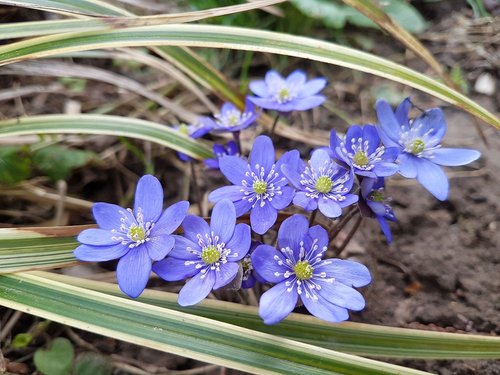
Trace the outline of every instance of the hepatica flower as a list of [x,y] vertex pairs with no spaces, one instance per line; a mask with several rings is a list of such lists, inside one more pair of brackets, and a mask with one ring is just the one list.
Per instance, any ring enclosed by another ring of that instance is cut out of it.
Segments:
[[173,233],[185,218],[189,205],[188,201],[182,201],[175,204],[163,211],[163,191],[160,183],[154,176],[146,175],[141,178],[137,185],[134,205],[134,209],[126,209],[113,204],[105,203],[95,203],[92,208],[94,217],[99,227],[98,229],[87,229],[80,233],[78,240],[82,245],[75,249],[74,254],[77,259],[85,261],[106,261],[120,258],[116,273],[120,289],[129,296],[134,298],[140,295],[148,282],[153,262],[163,259],[170,252],[174,245]]
[[392,207],[389,205],[390,199],[386,196],[384,186],[384,178],[370,179],[372,178],[364,178],[361,184],[361,198],[359,202],[359,206],[361,211],[364,215],[376,218],[382,231],[387,239],[388,243],[392,243],[392,234],[389,226],[386,220],[395,222],[396,218]]
[[230,141],[226,144],[228,145],[213,144],[213,153],[215,154],[215,158],[212,158],[204,160],[205,165],[210,169],[219,169],[219,159],[228,155],[233,156],[240,156],[238,146],[235,141]]
[[258,274],[253,266],[251,258],[252,252],[259,246],[263,243],[256,241],[252,241],[250,249],[248,254],[241,260],[242,270],[242,279],[241,288],[245,289],[253,287],[257,281],[264,283],[265,281]]
[[377,101],[376,108],[379,121],[378,129],[383,142],[387,147],[396,147],[400,150],[399,163],[399,173],[408,178],[415,178],[431,193],[439,200],[445,200],[448,195],[449,186],[447,177],[439,166],[458,166],[467,164],[479,158],[481,153],[473,149],[453,148],[441,148],[441,142],[446,132],[447,127],[442,110],[437,107],[426,111],[415,119],[410,122],[408,115],[411,108],[411,103],[408,97],[397,107],[395,113],[386,101],[382,100]]
[[250,217],[251,227],[257,234],[264,234],[275,222],[277,218],[277,211],[287,207],[293,198],[294,188],[287,186],[288,182],[281,170],[281,165],[285,164],[299,158],[298,151],[294,150],[286,153],[275,163],[275,152],[273,144],[269,137],[261,135],[255,139],[249,158],[249,163],[236,156],[227,156],[219,159],[220,170],[233,185],[219,188],[210,193],[209,198],[210,202],[217,202],[223,199],[230,199],[236,207],[236,215],[240,216],[251,210]]
[[299,298],[310,313],[319,318],[331,322],[338,322],[348,319],[348,309],[357,311],[363,309],[365,305],[362,295],[352,287],[366,286],[371,280],[370,273],[366,267],[358,263],[346,260],[334,259],[322,259],[328,245],[328,238],[326,230],[319,225],[309,228],[307,219],[300,215],[293,215],[282,223],[278,233],[278,250],[268,245],[262,245],[257,248],[252,255],[252,262],[259,275],[268,282],[276,284],[262,295],[260,301],[259,314],[266,324],[274,324],[285,318],[295,307]]
[[[194,139],[200,138],[205,135],[212,130],[212,124],[208,120],[210,119],[206,117],[200,117],[196,123],[189,125],[182,124],[176,128],[180,133],[188,136]],[[192,158],[185,154],[180,152],[177,153],[179,159],[186,162],[192,160]]]
[[175,246],[167,258],[154,264],[153,271],[166,281],[176,281],[191,278],[179,292],[178,303],[183,306],[193,305],[204,299],[212,289],[218,289],[230,283],[236,276],[240,267],[238,262],[248,253],[251,242],[251,234],[250,227],[246,224],[236,224],[236,212],[233,204],[228,200],[223,200],[214,205],[209,226],[205,220],[197,216],[188,215],[183,222],[184,236],[175,236]]
[[297,190],[293,199],[293,203],[304,208],[307,211],[312,211],[318,208],[326,216],[332,218],[340,216],[343,208],[358,201],[358,196],[350,193],[354,181],[354,177],[352,172],[340,166],[333,161],[327,151],[320,149],[314,151],[307,166],[301,159],[295,160],[295,163],[289,163],[282,166],[283,173]]
[[253,103],[247,99],[245,104],[245,108],[242,112],[233,104],[228,102],[224,103],[219,113],[214,115],[214,119],[206,117],[203,120],[207,127],[214,131],[224,131],[235,132],[240,131],[254,124],[256,120],[260,115],[260,113],[256,111]]
[[395,162],[399,153],[399,149],[395,147],[387,148],[381,144],[380,139],[375,126],[369,125],[362,127],[355,125],[351,125],[348,129],[344,139],[339,138],[333,129],[331,133],[330,146],[335,158],[345,163],[352,168],[353,172],[358,175],[372,178],[388,176],[395,174],[398,170],[398,166]]
[[304,72],[297,70],[290,74],[287,78],[283,78],[280,74],[273,70],[266,73],[265,80],[258,80],[250,82],[249,87],[255,96],[248,97],[254,104],[265,109],[276,110],[280,112],[286,112],[307,110],[321,105],[325,100],[325,96],[317,94],[326,86],[327,81],[323,78],[318,78],[307,81],[307,77]]

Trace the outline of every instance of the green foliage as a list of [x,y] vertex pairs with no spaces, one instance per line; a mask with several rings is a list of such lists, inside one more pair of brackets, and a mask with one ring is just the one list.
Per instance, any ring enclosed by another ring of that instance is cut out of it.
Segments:
[[95,155],[91,152],[74,149],[59,145],[50,145],[34,152],[32,160],[34,166],[47,176],[54,181],[67,179],[73,169],[84,166]]
[[21,147],[15,146],[5,146],[0,148],[0,183],[2,184],[13,185],[26,179],[31,175],[30,160]]
[[59,77],[58,80],[68,89],[77,93],[81,93],[85,91],[86,86],[87,82],[85,79],[76,78],[68,77]]
[[10,346],[14,349],[21,349],[25,348],[31,343],[33,339],[33,335],[29,333],[20,333],[16,335],[12,341]]
[[111,375],[113,369],[112,365],[108,359],[98,354],[90,352],[85,352],[80,355],[77,359],[75,365],[73,373],[75,375]]
[[[327,0],[292,0],[293,4],[305,14],[310,17],[322,20],[326,26],[341,29],[348,23],[360,27],[377,28],[378,26],[365,16],[351,7]],[[424,31],[427,25],[421,14],[412,6],[407,2],[403,0],[387,0],[378,2],[380,7],[397,22],[401,25],[408,31],[412,33],[418,33]]]
[[487,17],[491,17],[491,16],[486,9],[482,0],[467,0],[467,2],[472,8],[474,13],[474,17],[477,18]]
[[52,341],[50,348],[46,349],[39,349],[35,352],[34,361],[36,367],[38,371],[45,375],[66,375],[70,372],[72,365],[74,354],[74,348],[71,342],[65,338],[57,338]]
[[464,74],[462,70],[459,65],[454,65],[451,70],[450,72],[450,76],[452,80],[461,90],[463,92],[467,94],[469,93],[469,86],[467,81],[464,76]]

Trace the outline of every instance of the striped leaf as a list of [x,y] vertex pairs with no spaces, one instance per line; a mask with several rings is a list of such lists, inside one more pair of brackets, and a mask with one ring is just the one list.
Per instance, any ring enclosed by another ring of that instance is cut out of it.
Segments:
[[258,332],[222,322],[106,294],[48,279],[38,274],[18,273],[10,275],[0,276],[0,304],[57,322],[88,331],[151,348],[255,374],[295,374],[299,375],[342,374],[426,374],[426,373],[334,351],[280,337]]
[[0,65],[8,64],[27,59],[34,59],[67,52],[128,46],[173,46],[226,48],[273,53],[304,58],[341,66],[381,76],[407,85],[428,93],[456,106],[460,107],[495,127],[500,128],[500,121],[496,116],[465,96],[443,84],[425,75],[385,59],[347,47],[314,39],[266,31],[211,25],[183,25],[150,26],[80,33],[65,33],[30,39],[0,47]]
[[49,115],[25,117],[13,120],[0,121],[0,138],[17,135],[38,134],[97,134],[130,137],[150,141],[186,154],[198,159],[204,159],[214,157],[211,149],[207,146],[166,126],[143,120],[115,116],[99,115]]

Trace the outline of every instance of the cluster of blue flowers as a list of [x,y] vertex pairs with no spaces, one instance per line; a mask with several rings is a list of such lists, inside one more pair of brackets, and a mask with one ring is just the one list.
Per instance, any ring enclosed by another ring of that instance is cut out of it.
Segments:
[[[293,204],[309,212],[319,211],[327,218],[338,219],[346,206],[357,207],[361,215],[376,218],[389,243],[393,239],[387,220],[395,222],[395,215],[384,192],[385,179],[397,173],[408,178],[415,178],[438,199],[445,200],[448,194],[448,181],[440,166],[454,166],[468,164],[481,156],[476,150],[443,148],[440,143],[446,131],[446,124],[441,109],[430,109],[411,121],[408,116],[411,106],[410,100],[406,99],[393,111],[387,102],[380,100],[376,103],[378,125],[352,125],[341,138],[332,130],[329,147],[315,149],[305,163],[297,150],[287,151],[277,161],[272,139],[262,134],[256,138],[248,158],[242,156],[238,146],[238,137],[228,145],[214,145],[215,158],[205,161],[208,168],[219,169],[232,184],[212,191],[208,199],[215,204],[208,224],[204,218],[188,214],[189,203],[185,201],[176,203],[163,211],[163,190],[159,181],[151,175],[144,176],[138,182],[133,210],[106,203],[95,203],[92,211],[100,229],[87,229],[78,236],[79,246],[74,253],[78,259],[86,261],[103,261],[119,259],[117,270],[118,283],[123,292],[135,299],[145,288],[152,270],[165,281],[188,280],[179,293],[179,305],[186,306],[196,304],[208,296],[212,290],[250,288],[256,283],[275,284],[260,297],[259,314],[267,325],[282,321],[301,302],[310,313],[329,322],[338,322],[348,319],[348,310],[358,311],[364,308],[364,298],[355,288],[367,285],[372,279],[365,265],[347,260],[325,258],[330,242],[328,232],[319,225],[311,226],[305,216],[296,213],[284,220],[279,228],[276,247],[252,240],[252,231],[259,235],[267,233],[277,222],[278,212]],[[260,114],[255,106],[284,113],[296,110],[306,110],[322,104],[326,98],[318,93],[326,86],[326,80],[319,78],[308,81],[304,72],[296,71],[286,78],[271,70],[263,80],[251,82],[250,89],[255,95],[247,98],[245,110],[241,111],[231,103],[225,103],[213,118],[202,117],[197,125],[185,126],[179,129],[195,139],[206,134],[228,131],[236,134],[255,123]],[[250,212],[250,225],[237,222],[237,218]],[[173,234],[182,224],[182,235]]]

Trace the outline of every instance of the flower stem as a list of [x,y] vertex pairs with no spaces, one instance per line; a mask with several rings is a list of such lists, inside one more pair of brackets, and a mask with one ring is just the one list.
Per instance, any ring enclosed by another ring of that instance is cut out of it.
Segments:
[[280,117],[280,113],[279,112],[277,113],[271,128],[270,135],[269,135],[272,140],[274,135],[274,134],[276,126],[277,126],[278,121]]
[[236,131],[238,132],[233,132],[233,137],[238,149],[238,153],[241,155],[242,153],[240,139],[240,131]]
[[191,172],[191,177],[193,185],[194,194],[198,207],[200,216],[201,215],[203,215],[201,197],[200,189],[197,180],[196,172],[195,171],[195,167],[194,163],[191,161],[188,163],[190,164]]
[[344,217],[339,221],[337,225],[336,224],[328,234],[330,239],[331,243],[336,237],[349,221],[353,218],[357,211],[356,211],[354,207],[351,207]]
[[314,224],[317,212],[317,210],[313,210],[310,215],[309,220],[309,226],[312,226]]
[[334,253],[334,257],[338,257],[341,253],[346,247],[357,231],[358,230],[363,219],[364,218],[360,215],[357,219],[357,221],[355,222],[353,227],[345,239],[340,246],[336,249]]

